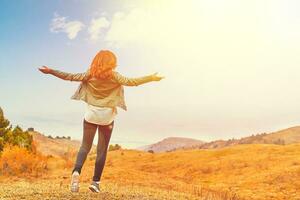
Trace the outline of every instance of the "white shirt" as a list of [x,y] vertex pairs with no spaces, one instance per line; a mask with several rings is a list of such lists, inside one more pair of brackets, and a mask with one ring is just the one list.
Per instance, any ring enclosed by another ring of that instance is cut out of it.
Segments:
[[91,123],[101,125],[107,125],[111,123],[114,119],[117,113],[117,109],[115,106],[114,108],[108,107],[99,107],[88,104],[86,104],[85,114],[84,116],[85,120]]

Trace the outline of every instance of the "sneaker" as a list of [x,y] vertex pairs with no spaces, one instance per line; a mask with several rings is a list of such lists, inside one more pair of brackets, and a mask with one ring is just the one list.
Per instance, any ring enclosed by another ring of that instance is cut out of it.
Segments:
[[99,181],[95,182],[97,181],[92,181],[92,182],[89,187],[89,189],[93,192],[99,193],[100,191],[99,184],[101,183]]
[[79,190],[79,172],[75,171],[74,171],[71,178],[71,192],[78,192]]

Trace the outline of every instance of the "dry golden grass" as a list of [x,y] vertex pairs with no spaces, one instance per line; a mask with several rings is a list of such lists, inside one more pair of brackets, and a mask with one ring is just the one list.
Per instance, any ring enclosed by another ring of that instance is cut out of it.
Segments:
[[20,180],[13,183],[5,183],[1,184],[0,191],[0,199],[3,200],[19,199],[32,200],[48,199],[55,200],[97,200],[101,199],[110,200],[199,200],[199,198],[189,194],[172,191],[163,190],[149,187],[145,187],[130,185],[119,185],[115,183],[105,183],[101,185],[101,191],[99,194],[93,193],[88,190],[88,183],[83,183],[80,185],[80,189],[79,193],[70,193],[68,182],[61,183],[56,180],[50,182],[42,180],[31,182]]
[[[229,194],[246,199],[300,199],[300,144],[286,145],[287,146],[277,145],[251,144],[253,145],[242,145],[216,150],[192,150],[153,154],[131,150],[109,152],[103,179],[113,181],[119,181],[126,184],[131,183],[146,186],[153,186],[172,190],[193,192],[198,187],[202,188],[204,191],[209,190],[213,192]],[[91,177],[94,158],[92,156],[87,164],[86,174]]]
[[[100,196],[109,199],[178,199],[234,200],[242,199],[261,200],[277,199],[280,200],[300,200],[300,144],[285,145],[250,144],[252,145],[241,145],[215,150],[184,150],[173,152],[155,154],[133,150],[121,150],[109,152],[107,158],[105,167],[102,178],[102,192]],[[71,160],[66,160],[53,157],[48,159],[48,172],[38,179],[33,179],[32,187],[37,187],[40,183],[46,186],[41,186],[41,190],[47,190],[47,187],[57,191],[57,195],[68,199],[67,188],[70,180],[70,176],[72,168],[67,162],[74,163],[76,157],[74,155]],[[92,177],[94,168],[95,154],[90,154],[82,170],[81,178],[81,182],[84,189],[79,195],[79,199],[91,196],[86,188]],[[0,184],[0,192],[10,191],[9,186]],[[11,185],[17,185],[25,196],[27,193],[22,190],[22,186],[18,185],[19,181],[14,181]],[[27,190],[33,192],[34,190],[27,185]],[[41,196],[41,192],[37,191],[37,199]]]

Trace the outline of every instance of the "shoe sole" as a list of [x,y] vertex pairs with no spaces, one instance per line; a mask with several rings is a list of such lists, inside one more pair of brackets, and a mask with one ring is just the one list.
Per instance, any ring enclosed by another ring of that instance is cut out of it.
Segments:
[[74,175],[73,177],[72,175],[71,186],[71,192],[79,192],[79,176],[78,175]]
[[92,192],[99,193],[100,192],[95,186],[91,185],[90,184],[89,188]]

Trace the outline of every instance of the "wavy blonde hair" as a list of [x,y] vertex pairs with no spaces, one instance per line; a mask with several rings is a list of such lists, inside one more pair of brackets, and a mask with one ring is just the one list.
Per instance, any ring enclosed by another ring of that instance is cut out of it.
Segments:
[[103,79],[108,79],[112,77],[113,73],[113,71],[116,67],[117,59],[114,53],[108,50],[101,50],[101,51],[97,53],[97,54],[94,58],[90,66],[90,73],[92,77]]

